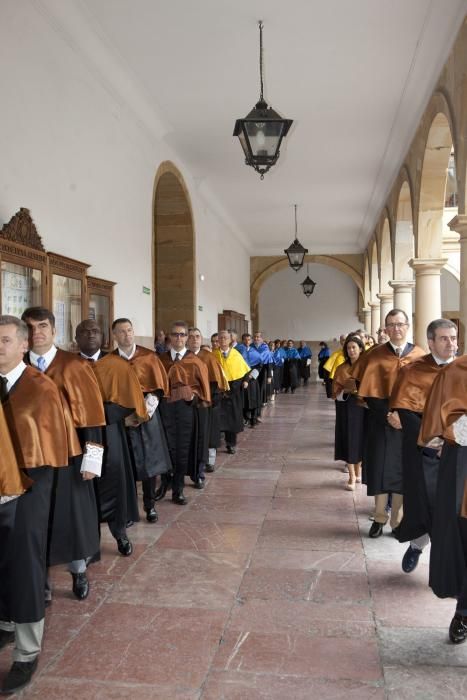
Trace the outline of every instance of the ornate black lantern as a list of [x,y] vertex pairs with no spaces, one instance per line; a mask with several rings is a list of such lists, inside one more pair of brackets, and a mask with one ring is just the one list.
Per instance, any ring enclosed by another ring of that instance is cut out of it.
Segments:
[[309,276],[308,272],[308,264],[307,266],[307,276],[303,282],[301,284],[303,291],[304,295],[308,298],[313,294],[316,284]]
[[265,174],[279,159],[281,141],[287,134],[294,120],[282,118],[275,110],[268,106],[263,96],[263,54],[262,35],[263,23],[259,21],[260,37],[260,97],[257,104],[245,118],[236,120],[233,135],[238,136],[244,152],[246,164],[253,167],[263,180]]
[[304,248],[298,240],[297,235],[297,206],[295,203],[294,207],[295,211],[295,238],[292,244],[286,249],[284,249],[284,253],[287,255],[290,267],[296,272],[303,267],[305,255],[308,253],[308,249]]

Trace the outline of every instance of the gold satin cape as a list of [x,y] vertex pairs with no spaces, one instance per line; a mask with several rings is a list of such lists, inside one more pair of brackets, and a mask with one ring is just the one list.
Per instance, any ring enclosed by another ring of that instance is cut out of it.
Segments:
[[160,355],[160,360],[167,373],[170,390],[170,395],[169,400],[175,401],[183,399],[189,401],[194,393],[202,402],[211,403],[211,396],[208,371],[206,364],[193,353],[187,351],[181,360],[173,363],[170,351]]
[[119,356],[112,354],[108,354],[97,361],[90,363],[91,368],[95,375],[101,392],[102,400],[105,402],[115,403],[124,408],[133,409],[140,421],[144,422],[148,420],[144,397],[138,378],[132,365]]
[[74,438],[72,433],[73,444],[78,444],[77,452],[69,444],[70,432],[65,420],[62,397],[54,382],[47,375],[28,365],[13,388],[3,406],[19,466],[30,469],[43,466],[59,467],[68,465],[69,457],[81,454],[78,438],[73,428]]
[[390,397],[390,410],[404,409],[423,414],[427,398],[436,377],[442,369],[436,362],[430,353],[400,369]]
[[0,496],[11,496],[23,494],[33,482],[20,470],[16,457],[7,422],[4,413],[2,405],[0,403],[0,440],[1,448],[0,471]]
[[215,349],[212,353],[220,363],[226,377],[229,382],[241,379],[250,372],[251,369],[242,356],[235,348],[231,348],[228,357],[225,358],[220,349]]
[[329,374],[329,378],[333,379],[336,371],[339,366],[345,362],[345,358],[342,347],[332,353],[326,362],[323,367]]
[[356,389],[357,389],[355,380],[351,375],[352,366],[349,362],[345,361],[337,367],[334,375],[332,387],[332,396],[335,400],[337,396],[342,390],[346,393],[356,393]]
[[362,397],[385,399],[390,398],[399,370],[406,365],[424,356],[425,352],[419,347],[415,345],[406,356],[400,357],[394,354],[390,345],[386,343],[361,354],[359,358],[352,368],[351,375],[358,381],[358,395]]
[[[158,391],[162,391],[164,396],[169,396],[169,386],[167,374],[159,356],[152,351],[137,344],[135,353],[132,358],[128,361],[133,368],[138,378],[141,388],[144,393],[148,393]],[[118,350],[114,350],[114,354],[119,355]]]
[[197,357],[205,363],[208,369],[209,381],[218,385],[219,390],[224,392],[229,390],[229,386],[228,382],[218,358],[213,355],[213,353],[207,350],[201,349],[198,354]]

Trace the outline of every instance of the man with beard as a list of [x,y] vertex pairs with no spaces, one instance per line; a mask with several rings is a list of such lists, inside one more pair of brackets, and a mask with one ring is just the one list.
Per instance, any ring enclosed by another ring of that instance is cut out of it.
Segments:
[[[29,328],[29,351],[25,357],[27,362],[46,374],[55,383],[70,414],[73,426],[72,431],[76,429],[84,456],[71,459],[68,468],[56,471],[50,522],[48,561],[50,566],[67,563],[73,580],[72,592],[80,601],[89,595],[89,584],[86,573],[86,561],[98,553],[100,545],[97,507],[94,487],[91,480],[101,474],[103,453],[102,428],[105,424],[105,413],[97,380],[88,363],[74,354],[57,348],[54,343],[56,334],[54,314],[44,307],[30,307],[24,311],[22,318]],[[48,599],[51,595],[48,587],[45,592]]]
[[159,356],[167,374],[169,385],[169,397],[162,405],[162,415],[173,467],[172,488],[172,502],[183,506],[188,502],[184,494],[184,478],[187,473],[195,484],[200,480],[199,469],[199,445],[198,441],[199,419],[197,408],[199,404],[209,406],[211,399],[207,366],[194,354],[187,349],[188,327],[184,321],[175,321],[170,330],[171,350]]
[[375,496],[375,517],[369,532],[371,539],[381,536],[388,517],[386,510],[389,494],[392,494],[391,519],[390,525],[396,532],[402,517],[402,433],[388,423],[389,399],[399,371],[404,366],[425,355],[422,349],[407,342],[406,338],[409,326],[408,318],[405,312],[399,309],[393,309],[386,315],[385,324],[389,338],[388,342],[362,354],[352,369],[351,374],[357,382],[358,394],[368,405],[363,462],[363,481],[367,486],[368,496]]
[[81,322],[76,329],[76,341],[82,358],[90,362],[100,388],[106,416],[106,425],[103,430],[104,448],[103,468],[101,477],[96,484],[99,519],[101,523],[106,522],[121,554],[128,557],[132,552],[132,545],[127,536],[126,528],[127,522],[137,522],[139,518],[137,498],[133,471],[125,431],[125,419],[135,416],[137,423],[147,420],[144,398],[137,376],[129,363],[114,355],[102,352],[101,348],[103,337],[102,331],[96,321],[88,319]]
[[427,326],[427,337],[430,353],[401,369],[392,390],[388,421],[393,428],[402,430],[403,494],[403,515],[398,534],[399,542],[411,542],[402,560],[402,570],[409,574],[416,568],[421,553],[430,540],[435,493],[438,476],[439,458],[436,449],[418,447],[418,438],[426,401],[433,383],[442,367],[453,361],[457,348],[457,327],[452,321],[445,319],[436,319]]
[[171,462],[164,430],[158,408],[163,397],[168,395],[168,382],[165,370],[157,354],[135,343],[134,329],[130,320],[126,318],[119,318],[112,323],[112,332],[118,347],[113,354],[119,356],[130,364],[138,379],[143,393],[149,421],[139,424],[139,420],[131,421],[127,420],[127,432],[136,480],[142,481],[143,503],[147,522],[157,523],[158,515],[154,505],[157,499],[156,482],[158,474],[163,479],[171,470]]

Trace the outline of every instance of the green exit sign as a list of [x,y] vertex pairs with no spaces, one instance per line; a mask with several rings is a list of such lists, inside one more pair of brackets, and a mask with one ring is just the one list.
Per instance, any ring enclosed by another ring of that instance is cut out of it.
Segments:
[[142,288],[143,294],[151,295],[150,294],[150,288],[143,286]]
[[203,311],[203,307],[202,305],[198,305],[198,311],[202,312]]

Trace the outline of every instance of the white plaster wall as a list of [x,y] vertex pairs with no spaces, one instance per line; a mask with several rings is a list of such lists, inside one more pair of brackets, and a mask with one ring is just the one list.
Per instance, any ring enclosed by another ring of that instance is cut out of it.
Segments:
[[459,281],[449,272],[445,270],[441,270],[441,306],[442,310],[451,312],[459,310],[460,302],[460,288]]
[[115,314],[132,317],[138,336],[152,336],[152,296],[142,294],[143,285],[152,289],[152,207],[154,176],[161,161],[172,160],[183,174],[191,197],[196,235],[197,275],[204,272],[206,281],[197,285],[198,303],[204,310],[198,313],[198,323],[205,335],[217,326],[217,313],[224,308],[232,308],[249,316],[249,256],[245,248],[215,213],[184,165],[167,144],[150,133],[130,109],[63,32],[58,30],[38,4],[22,0],[2,0],[0,11],[0,85],[2,112],[0,135],[0,227],[22,206],[29,207],[46,249],[90,263],[89,274],[115,281]]
[[358,292],[356,285],[347,275],[331,267],[313,263],[309,265],[309,275],[316,283],[315,291],[308,300],[303,293],[300,283],[306,278],[306,266],[296,273],[289,268],[279,271],[266,280],[259,293],[259,316],[261,329],[267,338],[274,337],[313,340],[317,341],[330,339],[361,326],[357,314]]

